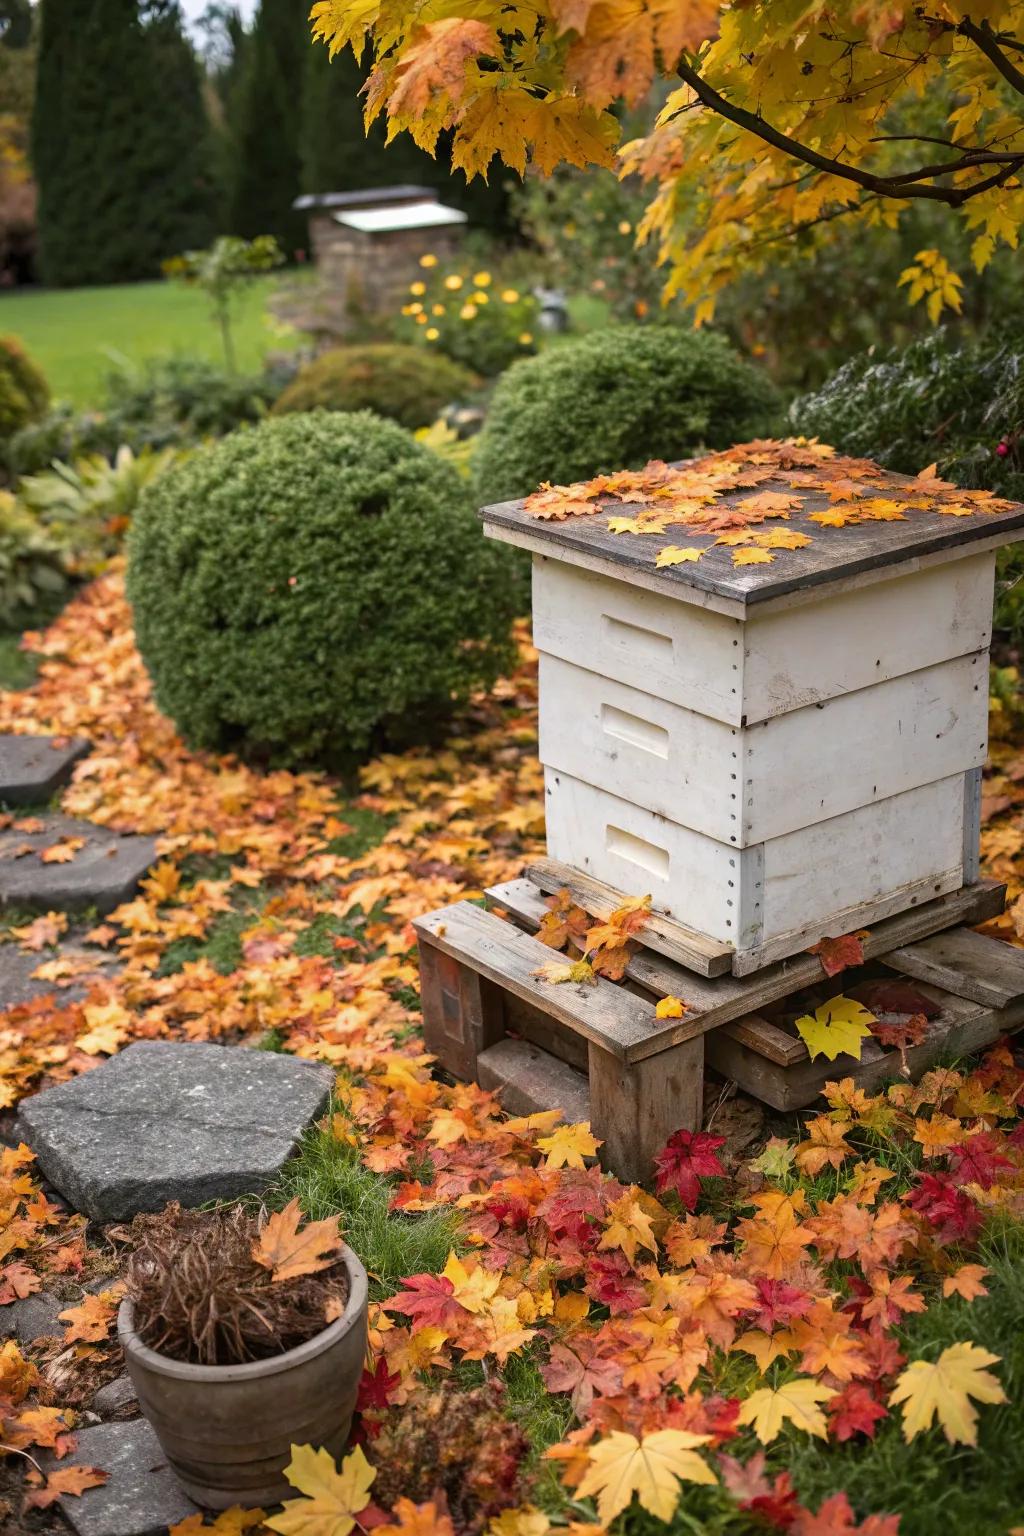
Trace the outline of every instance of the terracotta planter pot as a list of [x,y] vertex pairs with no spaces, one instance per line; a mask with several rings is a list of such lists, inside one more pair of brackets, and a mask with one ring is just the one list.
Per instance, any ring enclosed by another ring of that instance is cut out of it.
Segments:
[[241,1365],[207,1366],[177,1361],[146,1346],[134,1331],[132,1303],[122,1302],[117,1329],[142,1411],[153,1426],[170,1465],[187,1492],[199,1505],[220,1510],[237,1503],[246,1506],[270,1505],[295,1494],[283,1475],[294,1444],[324,1446],[336,1458],[347,1442],[367,1347],[367,1277],[355,1254],[346,1247],[342,1255],[349,1275],[349,1296],[343,1315],[306,1343],[279,1355]]

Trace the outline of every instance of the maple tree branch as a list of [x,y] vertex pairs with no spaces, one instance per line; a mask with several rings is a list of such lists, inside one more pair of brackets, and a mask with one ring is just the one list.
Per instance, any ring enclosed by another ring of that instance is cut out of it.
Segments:
[[1000,74],[1015,91],[1024,96],[1024,74],[1008,59],[999,46],[999,41],[987,22],[977,25],[968,18],[964,18],[955,29],[971,41],[989,60]]
[[[733,124],[755,135],[765,142],[822,173],[850,181],[867,191],[883,196],[901,199],[916,198],[941,202],[955,209],[977,194],[1002,183],[1017,169],[1024,167],[1024,153],[1017,155],[997,173],[967,187],[947,187],[914,184],[915,178],[935,176],[985,162],[971,161],[966,167],[962,161],[893,176],[881,176],[824,155],[795,139],[766,121],[762,116],[730,102],[682,59],[677,67],[678,76],[691,87],[701,104]],[[1024,74],[1019,77],[1024,88]]]

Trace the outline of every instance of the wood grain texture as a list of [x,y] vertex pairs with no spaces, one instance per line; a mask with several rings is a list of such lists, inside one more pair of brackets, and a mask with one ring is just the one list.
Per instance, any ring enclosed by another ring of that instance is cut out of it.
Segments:
[[[653,913],[644,928],[644,946],[702,975],[711,976],[727,973],[731,964],[732,946],[718,944],[663,915]],[[568,888],[574,902],[596,919],[605,920],[624,900],[622,894],[613,888],[560,861],[541,858],[526,868],[523,875],[536,887],[549,894]]]
[[[570,562],[577,555],[599,557],[613,571],[647,576],[663,590],[677,590],[684,601],[702,593],[725,599],[746,610],[799,589],[804,591],[865,573],[886,573],[891,567],[942,551],[972,552],[972,546],[987,541],[1013,542],[1024,527],[1024,506],[1014,505],[1011,511],[958,517],[912,509],[903,521],[862,523],[835,530],[809,521],[809,514],[829,508],[826,495],[804,492],[802,509],[790,515],[786,528],[808,534],[813,542],[801,550],[779,552],[770,564],[735,567],[728,547],[715,547],[712,539],[680,525],[659,536],[609,532],[608,517],[636,514],[638,507],[617,504],[593,515],[544,522],[528,515],[521,500],[485,506],[480,514],[487,530]],[[707,552],[697,561],[656,571],[655,552],[663,545],[682,542],[701,546]],[[757,489],[792,491],[784,477]],[[896,496],[907,478],[893,475],[889,494]],[[721,507],[740,502],[742,495],[723,496]]]
[[1024,997],[1024,951],[1006,942],[977,933],[967,928],[956,928],[911,945],[898,948],[885,958],[893,968],[918,980],[930,982],[963,997],[999,1008],[1008,1006]]
[[589,1072],[591,1129],[604,1142],[600,1155],[602,1164],[623,1181],[634,1183],[650,1182],[654,1157],[676,1129],[700,1130],[703,1112],[704,1040],[698,1037],[664,1050],[655,1057],[629,1064],[591,1043]]
[[630,1049],[646,1042],[655,1021],[652,1004],[599,977],[594,985],[551,984],[534,975],[539,968],[561,957],[533,938],[469,902],[461,902],[416,920],[414,926],[421,945],[438,949],[486,979],[528,1001],[608,1052],[624,1059]]
[[428,942],[421,942],[420,955],[421,996],[424,1038],[427,1049],[455,1076],[466,1081],[475,1079],[478,1054],[499,1039],[504,1032],[502,994],[497,986]]
[[[714,978],[703,978],[644,948],[640,948],[628,963],[626,975],[655,999],[674,994],[688,1005],[683,1018],[654,1020],[643,1040],[626,1047],[627,1060],[639,1060],[658,1052],[665,1043],[677,1043],[740,1019],[821,980],[824,974],[818,956],[803,953],[742,979],[727,974]],[[862,942],[866,960],[887,957],[890,951],[958,924],[979,924],[1001,914],[1005,903],[1006,885],[993,881],[985,881],[880,922],[870,929]],[[547,909],[540,889],[524,879],[490,888],[487,897],[528,925],[537,927]]]

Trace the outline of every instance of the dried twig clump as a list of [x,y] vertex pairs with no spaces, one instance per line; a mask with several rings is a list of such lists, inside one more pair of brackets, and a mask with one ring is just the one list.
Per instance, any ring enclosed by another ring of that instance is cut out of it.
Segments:
[[266,1358],[298,1346],[321,1331],[343,1311],[348,1295],[348,1271],[335,1256],[340,1246],[336,1222],[332,1257],[318,1261],[317,1272],[297,1272],[295,1265],[284,1275],[267,1260],[265,1235],[272,1227],[241,1207],[202,1211],[183,1210],[175,1201],[158,1214],[137,1216],[130,1227],[135,1246],[127,1268],[126,1293],[133,1305],[134,1327],[145,1344],[171,1358],[198,1364],[226,1365]]

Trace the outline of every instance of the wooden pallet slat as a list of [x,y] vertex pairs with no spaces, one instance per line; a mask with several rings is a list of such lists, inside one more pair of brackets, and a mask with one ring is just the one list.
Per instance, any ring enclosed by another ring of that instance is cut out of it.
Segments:
[[912,945],[899,947],[886,956],[886,963],[905,974],[921,981],[928,981],[960,996],[999,1008],[1007,1006],[1024,992],[1024,951],[998,940],[961,927],[944,932]]
[[[727,973],[732,965],[733,946],[717,943],[660,913],[652,913],[645,926],[644,943],[646,948],[703,976],[711,977]],[[545,858],[534,862],[524,870],[525,877],[542,891],[551,894],[562,889],[568,889],[573,902],[596,919],[604,920],[627,899],[612,887],[560,861]]]

